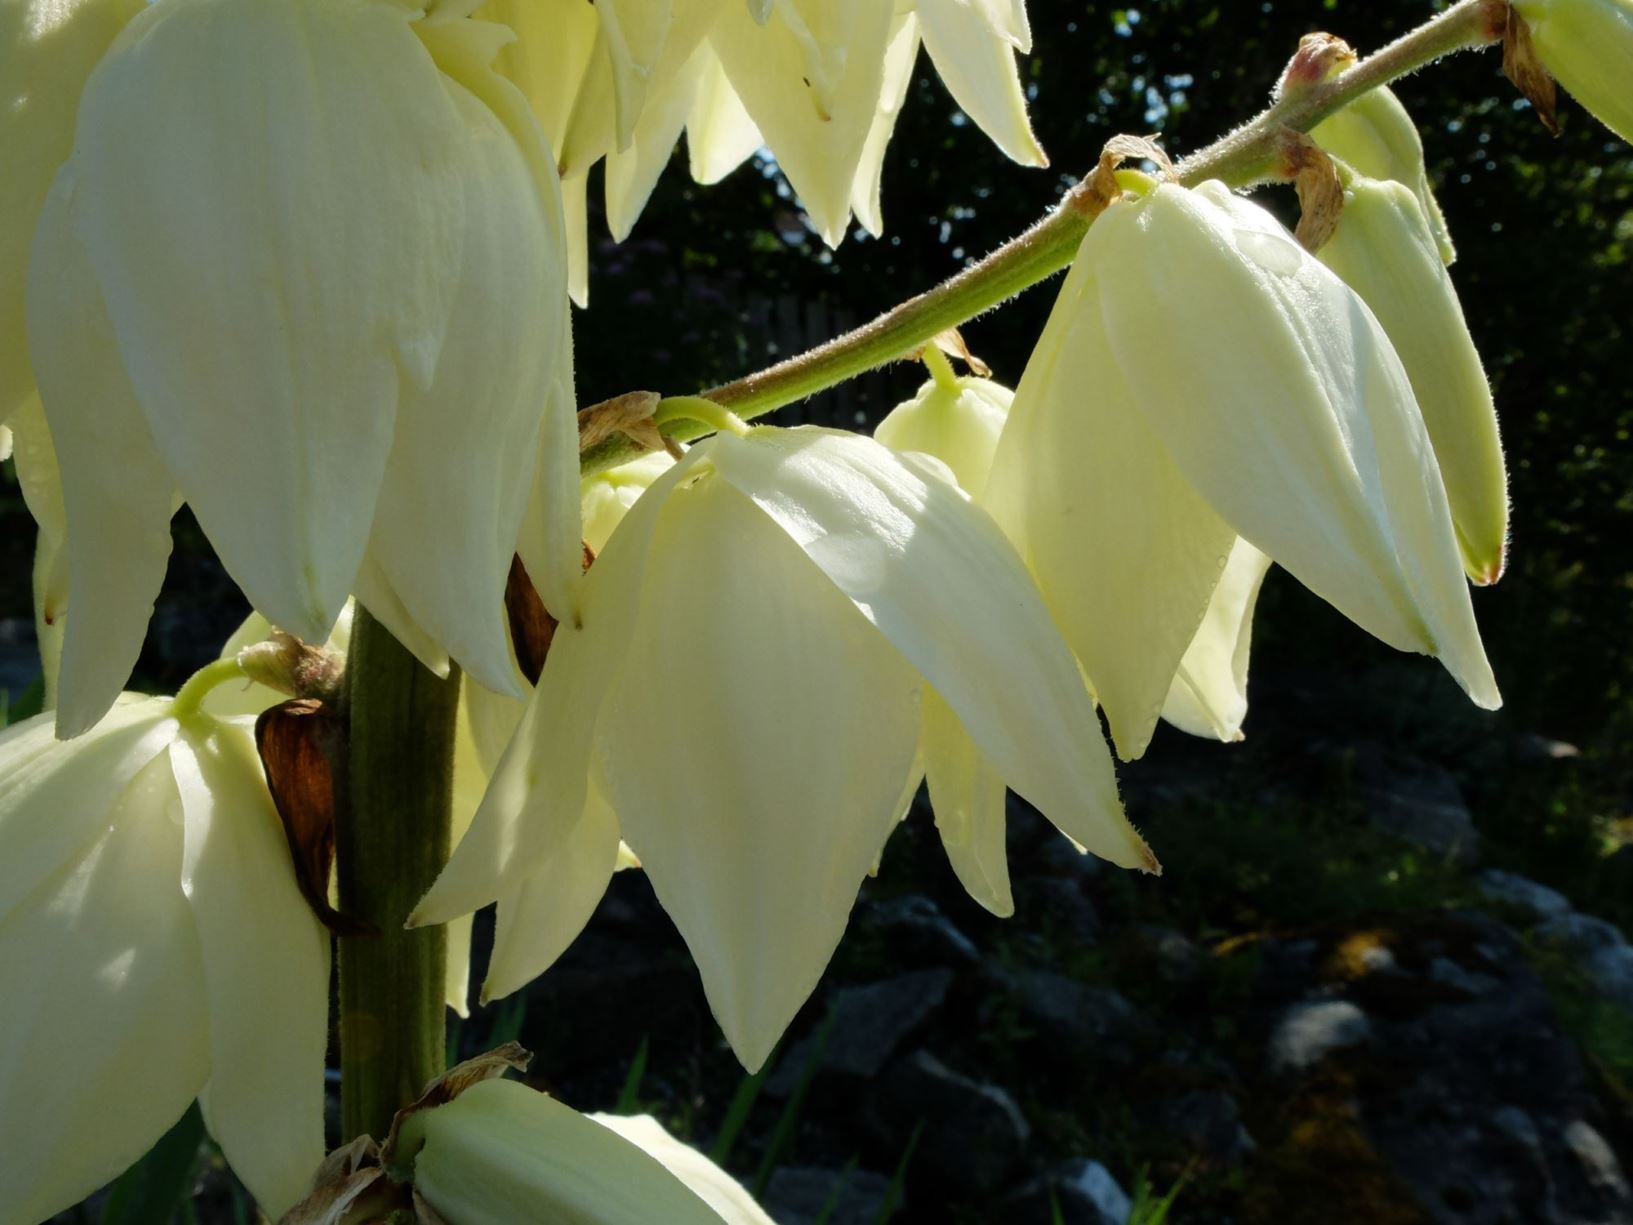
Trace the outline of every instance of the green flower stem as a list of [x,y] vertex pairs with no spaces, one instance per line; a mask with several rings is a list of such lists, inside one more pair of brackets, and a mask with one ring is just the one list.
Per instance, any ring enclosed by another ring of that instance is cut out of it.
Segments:
[[246,679],[246,674],[236,658],[213,661],[198,670],[179,689],[172,700],[171,710],[174,717],[182,721],[189,719],[198,712],[205,696],[216,687],[233,681]]
[[[1102,206],[1080,183],[1051,214],[971,267],[851,332],[778,364],[699,394],[747,421],[917,351],[941,331],[960,325],[1066,268]],[[1239,188],[1274,177],[1286,129],[1305,131],[1362,94],[1457,51],[1484,46],[1501,39],[1508,0],[1461,0],[1455,5],[1332,79],[1280,99],[1251,121],[1178,164],[1176,180],[1189,187],[1217,177]],[[588,475],[618,465],[640,453],[631,439],[619,434],[583,452],[582,469]],[[678,413],[661,427],[666,436],[686,442],[713,431],[697,418]]]
[[457,670],[444,680],[429,672],[359,604],[353,621],[343,702],[349,730],[346,777],[337,781],[336,862],[340,910],[372,924],[380,934],[339,939],[342,1131],[345,1141],[365,1133],[383,1140],[396,1110],[416,1099],[428,1081],[445,1070],[445,927],[403,930],[405,919],[449,857],[454,732],[460,679]]

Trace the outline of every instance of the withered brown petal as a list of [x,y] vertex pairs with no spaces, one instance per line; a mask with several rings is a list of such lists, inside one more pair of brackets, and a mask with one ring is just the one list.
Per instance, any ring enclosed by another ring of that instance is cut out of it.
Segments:
[[1511,4],[1507,11],[1507,21],[1503,37],[1503,72],[1532,105],[1547,131],[1556,137],[1560,131],[1556,117],[1557,89],[1555,79],[1544,66],[1534,50],[1528,25]]
[[[531,685],[538,683],[558,623],[546,609],[519,556],[513,556],[505,594],[505,604],[517,664]],[[596,556],[586,542],[583,547],[583,567],[587,571]]]
[[339,912],[329,902],[328,885],[335,852],[334,764],[342,747],[344,727],[337,715],[316,698],[295,698],[262,712],[255,724],[256,742],[274,804],[282,822],[294,864],[298,887],[316,916],[336,937],[379,934],[375,925]]

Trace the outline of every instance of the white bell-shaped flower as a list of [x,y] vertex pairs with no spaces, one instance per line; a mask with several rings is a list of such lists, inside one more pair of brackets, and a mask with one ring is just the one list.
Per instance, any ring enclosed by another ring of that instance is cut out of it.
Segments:
[[564,236],[552,158],[522,96],[487,65],[510,33],[501,27],[371,0],[177,0],[143,10],[91,77],[81,103],[73,155],[59,174],[36,235],[28,293],[30,349],[64,476],[71,595],[58,730],[72,735],[96,720],[130,672],[166,562],[169,518],[179,492],[255,607],[307,641],[322,641],[352,590],[432,667],[450,656],[491,688],[518,692],[500,601],[539,468],[570,523],[553,524],[550,556],[524,558],[548,604],[563,609],[577,580],[576,441],[570,398],[552,394],[567,363]]
[[1359,296],[1311,256],[1264,210],[1212,182],[1192,191],[1168,183],[1111,205],[1089,230],[1019,387],[988,485],[987,502],[1015,539],[1106,710],[1121,755],[1141,755],[1240,535],[1372,634],[1397,648],[1437,655],[1478,705],[1493,708],[1501,701],[1476,629],[1444,486],[1409,380],[1383,330]]
[[440,922],[499,898],[499,931],[484,993],[491,997],[517,989],[550,965],[587,921],[614,865],[621,832],[691,948],[717,1019],[745,1065],[758,1068],[818,980],[840,937],[858,888],[917,786],[922,694],[933,694],[995,773],[1080,844],[1120,865],[1155,869],[1155,860],[1124,817],[1091,699],[1031,580],[995,523],[949,482],[867,439],[831,431],[762,429],[699,444],[637,501],[586,576],[581,629],[558,628],[540,684],[467,836],[412,921]]
[[286,840],[265,783],[248,718],[217,719],[185,701],[126,694],[91,734],[67,744],[56,740],[48,714],[0,731],[0,1034],[0,1199],[7,1220],[38,1221],[77,1202],[138,1159],[198,1097],[208,1127],[241,1180],[274,1218],[301,1197],[323,1153],[323,1067],[328,1034],[329,938],[297,888]]

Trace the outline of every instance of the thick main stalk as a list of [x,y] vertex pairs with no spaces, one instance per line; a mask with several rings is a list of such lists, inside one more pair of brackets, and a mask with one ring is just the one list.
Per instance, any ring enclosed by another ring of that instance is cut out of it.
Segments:
[[367,1133],[383,1140],[395,1111],[417,1098],[428,1080],[444,1071],[446,935],[442,926],[403,930],[407,916],[449,857],[453,743],[459,684],[457,670],[446,680],[429,672],[359,605],[356,612],[348,655],[344,702],[349,731],[346,778],[341,782],[336,824],[336,871],[341,912],[374,925],[378,933],[339,940],[343,1140]]

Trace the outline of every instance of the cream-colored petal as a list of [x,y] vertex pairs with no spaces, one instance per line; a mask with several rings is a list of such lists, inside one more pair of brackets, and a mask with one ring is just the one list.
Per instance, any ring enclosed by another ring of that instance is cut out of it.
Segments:
[[589,1118],[613,1131],[660,1162],[712,1208],[727,1225],[776,1225],[744,1187],[700,1151],[675,1139],[654,1117],[647,1115],[628,1117],[605,1114],[590,1114]]
[[1246,688],[1254,608],[1271,560],[1246,541],[1238,537],[1194,639],[1185,651],[1163,706],[1162,718],[1189,734],[1227,741],[1242,740],[1241,726],[1247,711]]
[[[203,971],[197,935],[180,884],[183,828],[174,784],[162,743],[143,769],[121,773],[117,798],[90,812],[102,829],[72,860],[34,880],[29,891],[0,907],[0,1094],[0,1199],[8,1221],[37,1222],[70,1207],[140,1158],[184,1112],[210,1072],[210,1050]],[[11,856],[16,835],[36,843],[40,835],[24,827],[79,817],[38,791],[0,801],[3,872],[9,884],[22,866]],[[95,790],[89,752],[57,745],[65,769]]]
[[21,906],[27,896],[107,830],[107,814],[130,779],[170,741],[176,726],[168,718],[168,700],[128,694],[121,696],[91,736],[67,748],[55,739],[50,711],[0,731],[0,848],[0,917]]
[[680,463],[654,485],[654,496],[637,502],[587,576],[582,591],[582,629],[563,622],[557,629],[538,685],[494,773],[471,828],[411,918],[411,924],[435,924],[480,908],[530,875],[570,833],[583,814],[595,717],[606,689],[623,665],[625,646],[635,619],[646,556],[665,493],[698,462]]
[[709,36],[732,85],[827,244],[836,247],[845,234],[850,213],[850,199],[867,136],[877,112],[884,79],[884,55],[892,27],[892,5],[875,0],[779,0],[763,27],[740,5],[728,3]]
[[656,98],[670,89],[723,8],[722,0],[602,0],[595,6],[604,32],[612,73],[615,119],[612,151],[625,151],[636,138],[637,129]]
[[[472,168],[463,212],[468,226],[454,316],[432,384],[427,389],[403,388],[395,436],[377,504],[370,549],[412,617],[464,670],[489,688],[523,693],[505,625],[503,597],[540,449],[541,406],[555,435],[571,409],[545,399],[560,363],[559,347],[537,342],[540,337],[561,337],[566,313],[564,250],[560,197],[551,171],[547,194],[536,192],[531,168],[516,140],[488,107],[456,82],[447,82],[447,93],[467,126]],[[576,537],[577,502],[568,507]]]
[[55,709],[68,601],[68,551],[66,547],[66,514],[56,453],[38,396],[31,394],[13,416],[11,427],[3,427],[12,452],[18,484],[25,503],[38,526],[31,580],[35,619],[35,630],[42,671],[43,709]]
[[605,892],[619,858],[619,826],[613,812],[594,784],[587,789],[584,814],[533,873],[499,896],[494,945],[482,991],[483,1004],[519,990],[550,967],[586,926]]
[[1048,328],[1023,375],[989,478],[988,501],[1019,547],[1066,639],[1084,666],[1110,724],[1119,753],[1126,760],[1140,757],[1148,745],[1178,666],[1201,621],[1236,535],[1180,473],[1167,449],[1145,420],[1140,398],[1109,348],[1099,303],[1101,289],[1092,260],[1078,259],[1061,291]]
[[626,147],[609,151],[604,169],[607,224],[616,242],[627,238],[669,161],[692,108],[711,52],[700,46],[684,65],[651,89]]
[[416,1114],[402,1137],[414,1146],[414,1188],[443,1218],[458,1225],[511,1225],[523,1221],[603,1225],[720,1225],[720,1218],[673,1174],[644,1151],[563,1104],[516,1081],[494,1079],[472,1085],[450,1103]]
[[903,781],[913,769],[918,725],[918,679],[900,656],[773,522],[716,473],[671,491],[649,554],[639,623],[626,644],[627,666],[607,697],[596,732],[610,800],[626,838],[692,952],[714,1015],[745,1068],[758,1069],[818,982],[844,929],[858,889],[895,821]]
[[881,195],[883,160],[910,85],[920,43],[919,21],[912,12],[896,16],[885,54],[885,69],[878,106],[864,145],[851,195],[851,207],[858,220],[869,233],[877,237],[883,234]]
[[34,227],[57,171],[71,151],[78,102],[87,77],[127,21],[144,6],[140,0],[10,0],[0,8],[0,149],[5,149],[5,173],[0,176],[0,422],[5,422],[33,396],[34,386],[27,343],[24,289]]
[[29,316],[31,346],[45,414],[60,463],[67,536],[68,588],[78,607],[65,626],[57,707],[59,734],[66,738],[82,733],[102,716],[124,686],[137,659],[168,562],[175,484],[156,448],[119,357],[102,296],[74,231],[90,193],[69,167],[62,173],[41,216],[30,273]]
[[571,301],[581,309],[588,306],[588,231],[587,208],[587,172],[563,179],[562,183],[564,216],[568,242],[568,288]]
[[705,60],[692,110],[686,120],[686,131],[690,173],[695,181],[706,186],[719,181],[753,155],[765,142],[734,90],[711,43],[703,43],[698,52]]
[[299,892],[283,828],[266,787],[249,719],[221,721],[202,715],[186,725],[168,754],[186,824],[180,881],[197,928],[208,1007],[210,1077],[200,1097],[211,1130],[234,1171],[269,1216],[278,1217],[306,1194],[323,1153],[324,1060],[328,1039],[330,937]]
[[1493,583],[1504,569],[1508,530],[1507,478],[1493,398],[1449,274],[1441,260],[1430,225],[1415,195],[1403,184],[1356,177],[1345,191],[1343,212],[1337,230],[1317,256],[1360,296],[1382,324],[1408,375],[1438,462],[1466,573],[1477,583]]
[[990,26],[1024,55],[1032,49],[1032,37],[1024,0],[969,0],[971,7],[983,15]]
[[1006,841],[1006,790],[1004,782],[967,734],[955,714],[933,690],[925,690],[920,749],[936,824],[945,850],[956,875],[974,901],[1001,918],[1015,913],[1008,871]]
[[[450,845],[457,845],[469,828],[486,789],[492,765],[498,758],[485,756],[475,721],[482,719],[480,714],[473,716],[473,708],[484,711],[501,703],[520,714],[524,704],[515,699],[493,694],[466,676],[461,681],[459,704],[456,715],[450,831]],[[468,1017],[472,915],[452,918],[446,925],[445,1003],[460,1017]]]
[[487,0],[476,15],[508,26],[516,32],[518,38],[501,50],[495,62],[495,67],[522,90],[542,126],[556,156],[560,154],[575,99],[585,75],[598,32],[597,7],[585,0]]
[[356,577],[354,587],[356,601],[378,621],[425,667],[440,678],[450,674],[450,662],[446,652],[427,631],[416,622],[378,561],[370,554],[365,554]]
[[89,250],[127,368],[158,445],[229,573],[271,620],[310,641],[324,639],[349,593],[367,542],[403,387],[427,388],[435,377],[458,285],[470,136],[402,5],[314,0],[181,0],[145,9],[92,77],[82,101],[74,159],[84,190],[76,228]]
[[945,386],[933,379],[923,385],[913,399],[897,406],[875,427],[874,438],[895,450],[926,453],[949,466],[958,485],[975,500],[982,501],[996,450],[1013,400],[1013,392],[993,381],[967,376]]
[[674,464],[675,460],[664,451],[654,451],[614,468],[585,478],[582,482],[582,504],[584,521],[584,542],[598,555],[629,509],[654,481]]
[[[1490,708],[1501,703],[1479,638],[1438,465],[1404,370],[1379,324],[1360,298],[1307,252],[1265,211],[1213,182],[1191,192],[1165,183],[1139,202],[1111,207],[1092,227],[1077,258],[1094,263],[1110,348],[1127,377],[1140,379],[1140,405],[1182,473],[1233,528],[1359,625],[1394,647],[1437,655],[1477,704]],[[1172,337],[1184,336],[1184,361],[1173,360]]]
[[944,698],[1003,779],[1069,835],[1110,861],[1129,867],[1155,867],[1150,853],[1123,815],[1111,761],[1092,702],[1033,580],[996,523],[952,484],[918,469],[877,441],[836,431],[759,429],[746,438],[718,437],[710,453],[720,472],[771,515]]
[[990,16],[968,0],[915,0],[926,48],[953,99],[1008,157],[1023,165],[1045,167],[1049,161],[1032,132],[1015,58],[1015,44],[991,23]]

